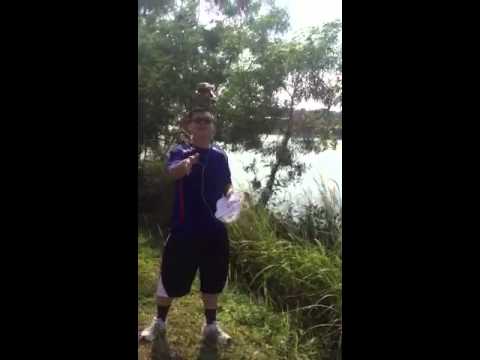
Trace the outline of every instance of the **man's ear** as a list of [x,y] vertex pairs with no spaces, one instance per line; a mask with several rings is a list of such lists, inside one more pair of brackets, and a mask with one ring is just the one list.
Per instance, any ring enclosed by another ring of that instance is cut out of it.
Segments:
[[191,132],[189,131],[190,121],[189,123],[190,117],[191,115],[188,113],[181,119],[180,124],[180,128],[184,131],[189,134],[191,134]]
[[213,140],[214,137],[216,133],[216,128],[214,124],[212,122],[212,134],[211,139]]

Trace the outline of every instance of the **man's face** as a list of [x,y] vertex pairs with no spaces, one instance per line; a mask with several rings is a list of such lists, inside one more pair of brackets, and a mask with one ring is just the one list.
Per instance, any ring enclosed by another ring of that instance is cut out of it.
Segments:
[[188,125],[188,131],[193,135],[199,137],[209,137],[209,138],[213,137],[214,128],[213,123],[213,116],[208,112],[197,112],[193,113]]

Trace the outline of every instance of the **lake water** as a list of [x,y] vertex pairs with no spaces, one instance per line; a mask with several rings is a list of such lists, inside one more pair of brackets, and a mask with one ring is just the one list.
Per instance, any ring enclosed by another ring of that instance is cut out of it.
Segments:
[[[300,160],[304,162],[307,166],[307,170],[303,174],[299,183],[293,183],[280,191],[273,199],[282,200],[289,200],[299,204],[305,203],[308,198],[314,200],[319,199],[319,183],[323,181],[328,188],[335,189],[338,196],[341,200],[342,182],[342,142],[340,139],[335,150],[328,150],[318,153],[312,152],[301,156]],[[256,156],[258,165],[261,156],[252,152],[227,152],[232,176],[233,185],[238,189],[250,191],[251,187],[250,182],[254,177],[253,173],[249,173],[244,170],[244,167],[250,164]],[[270,171],[270,167],[258,167],[257,178],[265,185]]]

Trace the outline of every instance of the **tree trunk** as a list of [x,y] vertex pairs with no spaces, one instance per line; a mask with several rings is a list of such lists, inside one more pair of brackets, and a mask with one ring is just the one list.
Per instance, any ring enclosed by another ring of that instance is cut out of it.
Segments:
[[148,160],[147,159],[148,153],[148,146],[145,145],[144,148],[144,161]]
[[286,153],[288,147],[288,143],[292,135],[293,131],[294,98],[295,91],[291,98],[288,123],[287,128],[283,136],[282,141],[276,152],[276,161],[271,170],[266,186],[262,192],[261,197],[259,203],[265,207],[268,203],[273,193],[273,189],[276,175],[280,167],[280,163],[282,154]]

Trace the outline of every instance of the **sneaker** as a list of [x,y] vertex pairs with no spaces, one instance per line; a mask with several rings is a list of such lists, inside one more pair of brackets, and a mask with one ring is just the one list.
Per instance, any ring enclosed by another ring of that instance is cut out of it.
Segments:
[[165,335],[166,331],[166,324],[162,319],[158,319],[155,317],[149,326],[142,331],[140,335],[140,340],[145,340],[149,342],[153,341],[157,335]]
[[229,335],[220,328],[219,324],[216,321],[211,324],[206,325],[206,323],[203,327],[202,334],[202,339],[213,343],[217,343],[221,345],[230,345],[232,340],[231,336]]

